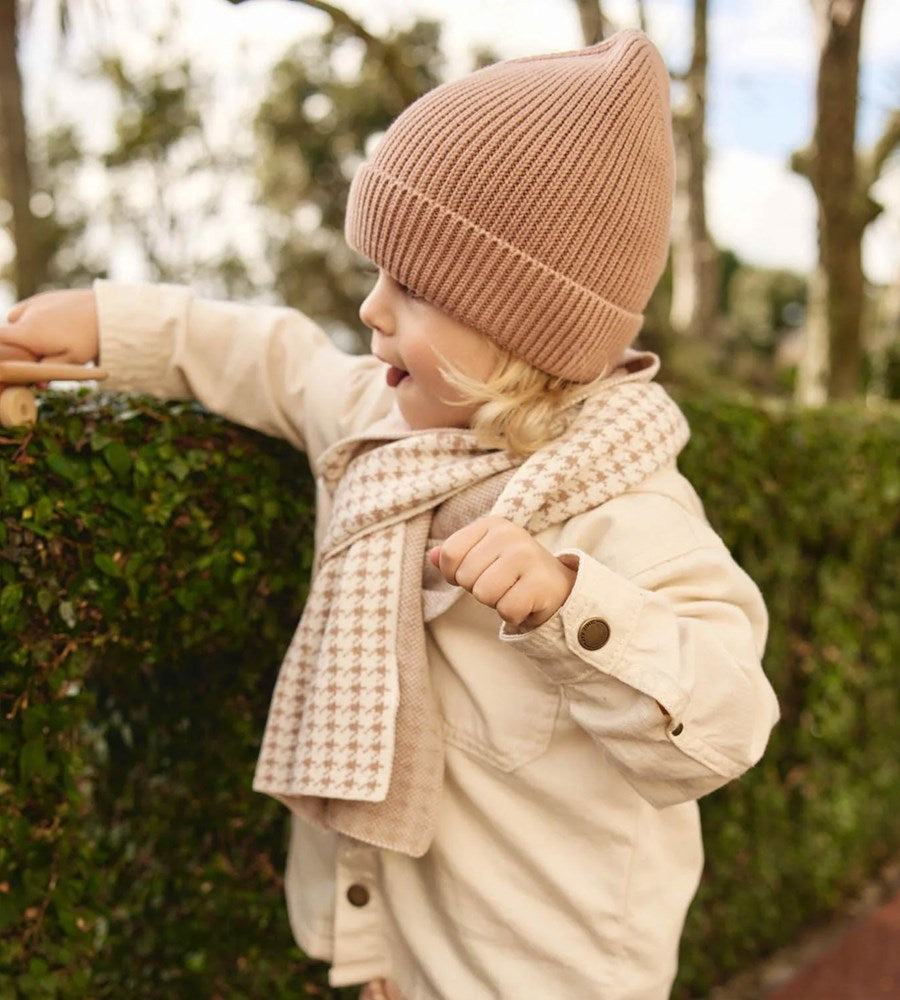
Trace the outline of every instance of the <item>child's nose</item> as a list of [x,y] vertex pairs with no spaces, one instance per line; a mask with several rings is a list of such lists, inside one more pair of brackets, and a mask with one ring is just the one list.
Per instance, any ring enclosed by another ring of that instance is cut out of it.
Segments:
[[359,314],[362,322],[371,329],[375,329],[384,334],[390,334],[392,330],[390,309],[387,300],[385,276],[381,273],[375,285],[360,306]]

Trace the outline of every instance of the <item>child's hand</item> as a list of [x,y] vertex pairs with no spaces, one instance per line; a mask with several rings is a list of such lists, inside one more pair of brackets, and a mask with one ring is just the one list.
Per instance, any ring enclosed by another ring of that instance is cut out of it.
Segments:
[[18,303],[10,310],[6,324],[0,321],[0,343],[25,349],[40,360],[74,364],[83,364],[97,359],[99,340],[96,300],[92,289],[55,291],[41,293]]
[[526,530],[503,518],[482,517],[454,533],[440,545],[429,551],[429,559],[441,572],[447,581],[468,591],[481,603],[496,609],[501,618],[510,625],[533,628],[548,620],[568,598],[577,574],[533,539]]

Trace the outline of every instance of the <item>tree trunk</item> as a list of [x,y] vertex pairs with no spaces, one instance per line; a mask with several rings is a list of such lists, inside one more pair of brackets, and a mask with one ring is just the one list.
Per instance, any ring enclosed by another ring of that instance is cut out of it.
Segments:
[[581,25],[583,39],[586,46],[594,45],[604,39],[604,31],[605,21],[600,0],[575,0]]
[[672,269],[672,297],[670,321],[675,331],[696,338],[708,336],[717,312],[717,254],[707,228],[705,197],[706,152],[705,121],[707,78],[707,0],[695,0],[693,19],[693,49],[690,67],[684,79],[687,95],[684,104],[673,112],[676,153],[676,184],[673,208]]
[[816,406],[828,399],[855,397],[861,392],[861,372],[864,353],[863,316],[865,287],[862,266],[862,239],[866,228],[883,209],[869,194],[888,159],[900,143],[900,111],[890,115],[880,138],[868,153],[855,150],[860,33],[865,0],[811,0],[819,46],[815,128],[811,145],[793,156],[792,167],[811,182],[817,199],[818,213],[819,258],[814,283],[816,293],[810,295],[808,328],[811,345],[801,360],[797,386],[798,401]]
[[818,198],[819,254],[826,281],[823,299],[829,332],[830,361],[828,381],[830,398],[847,398],[859,394],[862,357],[861,326],[864,289],[861,248],[863,231],[868,221],[864,207],[856,203],[857,183],[855,140],[858,99],[859,49],[864,0],[812,0],[820,47],[819,72],[816,91],[816,117],[814,144],[819,154],[812,166],[813,185]]
[[15,275],[17,298],[24,298],[36,292],[44,281],[45,267],[40,254],[35,220],[30,207],[32,184],[27,145],[27,137],[23,105],[23,87],[17,59],[17,0],[0,0],[0,127],[0,168],[5,196],[12,208],[12,234],[16,252]]

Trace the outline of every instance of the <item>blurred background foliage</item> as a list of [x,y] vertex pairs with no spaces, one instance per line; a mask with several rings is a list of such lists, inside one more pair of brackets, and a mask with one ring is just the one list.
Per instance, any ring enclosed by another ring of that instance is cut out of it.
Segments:
[[[289,50],[274,68],[268,92],[258,110],[254,123],[259,145],[258,171],[260,199],[275,221],[290,220],[288,225],[273,225],[267,240],[266,252],[279,298],[324,322],[351,331],[359,329],[358,309],[371,284],[371,277],[343,239],[343,222],[349,185],[355,171],[384,130],[408,102],[441,82],[440,26],[433,22],[418,21],[409,29],[379,41],[397,53],[404,68],[400,82],[392,74],[392,65],[357,37],[338,26]],[[345,346],[355,346],[345,335]]]
[[[395,114],[442,79],[446,69],[440,23],[422,19],[376,36],[339,5],[315,0],[293,0],[328,15],[327,27],[284,50],[249,121],[216,134],[214,124],[223,102],[210,77],[182,55],[177,3],[155,43],[153,60],[135,61],[98,38],[94,54],[80,62],[84,85],[104,88],[99,107],[110,117],[106,143],[88,142],[77,117],[43,130],[28,129],[13,72],[0,77],[0,106],[3,110],[0,183],[8,207],[0,216],[14,249],[0,273],[20,298],[38,289],[79,285],[109,272],[113,255],[124,257],[149,280],[189,282],[206,294],[286,303],[312,314],[348,350],[365,350],[366,336],[355,313],[371,279],[342,240],[342,219],[350,179]],[[686,68],[672,69],[678,180],[670,266],[649,307],[644,342],[665,352],[668,378],[698,387],[712,383],[757,394],[798,395],[802,402],[819,405],[831,398],[897,397],[900,279],[886,286],[863,281],[859,249],[865,228],[881,211],[871,189],[897,151],[900,114],[888,108],[881,137],[868,149],[853,146],[858,103],[859,39],[865,0],[839,5],[807,0],[819,33],[816,118],[808,146],[795,154],[793,168],[809,178],[819,204],[820,263],[809,276],[756,267],[712,242],[706,221],[708,0],[693,0],[692,50]],[[0,46],[15,68],[15,37],[43,5],[54,4],[64,25],[92,10],[100,23],[110,0],[1,0]],[[586,42],[614,29],[600,0],[559,0],[561,7],[577,7]],[[472,68],[494,60],[493,52],[472,52]],[[88,203],[76,193],[85,187],[101,193]],[[640,23],[647,23],[643,2],[635,1]],[[66,33],[56,43],[65,59]]]
[[[247,686],[244,663],[275,664],[303,595],[294,560],[309,539],[302,462],[272,443],[252,442],[189,410],[106,414],[114,434],[59,400],[45,438],[4,440],[1,604],[5,727],[0,777],[6,807],[0,851],[0,915],[5,979],[21,997],[281,996],[338,996],[291,945],[279,894],[284,815],[245,792],[271,683],[268,675]],[[704,803],[710,866],[687,930],[679,996],[693,996],[824,916],[898,848],[896,547],[900,284],[858,283],[857,262],[827,257],[811,275],[754,266],[709,238],[703,200],[708,4],[694,0],[693,51],[687,69],[673,71],[680,185],[671,262],[650,304],[642,343],[664,353],[666,376],[683,398],[698,433],[685,461],[726,538],[766,592],[775,622],[767,662],[787,715],[762,766],[741,783]],[[444,77],[447,62],[440,23],[423,19],[376,36],[336,4],[307,2],[329,16],[326,27],[283,51],[244,128],[225,117],[214,80],[182,53],[177,5],[143,63],[99,40],[79,69],[92,105],[38,130],[27,123],[15,49],[23,25],[43,4],[54,4],[63,30],[91,4],[102,14],[110,0],[0,0],[0,224],[10,245],[0,276],[20,296],[106,277],[117,254],[149,280],[190,283],[206,295],[284,303],[313,315],[348,351],[367,348],[356,310],[372,279],[341,238],[349,178],[397,112]],[[872,148],[852,149],[862,0],[837,5],[808,0],[820,29],[817,130],[794,164],[818,190],[821,235],[853,249],[877,210],[870,186],[897,150],[896,113]],[[825,156],[832,105],[844,116],[843,188],[816,173],[841,159]],[[559,0],[577,5],[586,42],[613,28],[597,0]],[[179,701],[187,683],[197,704],[218,704],[220,716],[188,717]],[[102,139],[87,141],[84,117],[103,117]],[[844,287],[857,317],[835,314]],[[790,409],[792,399],[825,407],[812,415]],[[477,51],[471,66],[493,62],[493,52]],[[222,618],[198,610],[221,601]]]

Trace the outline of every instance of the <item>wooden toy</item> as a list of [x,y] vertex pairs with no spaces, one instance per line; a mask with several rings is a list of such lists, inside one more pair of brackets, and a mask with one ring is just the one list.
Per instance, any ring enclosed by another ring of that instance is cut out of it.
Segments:
[[32,425],[36,422],[37,411],[33,389],[37,385],[53,380],[82,381],[100,381],[107,377],[103,368],[52,362],[39,362],[29,351],[9,345],[0,345],[0,426],[6,428],[24,425]]

